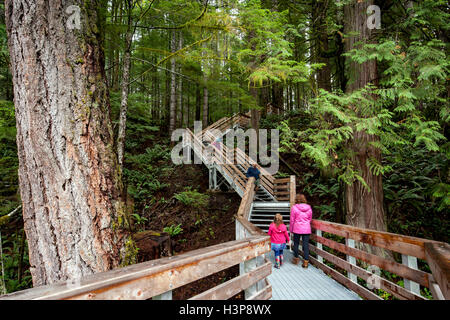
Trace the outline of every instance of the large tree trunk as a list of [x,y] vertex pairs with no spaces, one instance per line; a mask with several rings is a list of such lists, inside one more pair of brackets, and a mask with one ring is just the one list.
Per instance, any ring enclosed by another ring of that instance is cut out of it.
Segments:
[[[345,194],[346,220],[348,224],[359,227],[385,231],[386,229],[385,216],[383,205],[382,175],[374,176],[366,164],[368,159],[372,157],[381,163],[381,154],[380,150],[370,145],[371,142],[379,140],[377,136],[369,135],[366,131],[355,132],[353,139],[349,146],[354,154],[352,158],[352,162],[354,166],[354,170],[359,172],[367,184],[370,190],[363,186],[360,181],[356,181],[350,185],[346,185]],[[359,36],[348,37],[346,41],[346,50],[347,52],[355,47],[355,42],[362,41],[366,43],[371,42],[372,31],[367,27],[366,22],[367,17],[366,12],[367,6],[371,5],[373,1],[360,2],[355,0],[352,4],[347,5],[344,10],[344,15],[346,22],[346,34],[352,31],[359,33]],[[348,93],[364,87],[369,83],[376,84],[377,72],[376,60],[372,60],[361,64],[350,61],[348,62],[350,78],[347,88]],[[358,109],[355,110],[362,116]],[[359,106],[351,106],[355,109]]]
[[30,269],[34,286],[43,285],[111,269],[119,266],[125,239],[124,233],[119,226],[125,210],[121,196],[122,190],[121,177],[113,142],[113,135],[109,112],[109,97],[105,79],[104,60],[97,9],[99,5],[98,1],[85,2],[80,0],[71,2],[80,8],[81,22],[80,29],[69,29],[67,24],[68,18],[66,1],[36,1],[12,0],[6,2],[6,19],[14,89],[19,165],[19,179],[23,210],[23,219],[29,247]]

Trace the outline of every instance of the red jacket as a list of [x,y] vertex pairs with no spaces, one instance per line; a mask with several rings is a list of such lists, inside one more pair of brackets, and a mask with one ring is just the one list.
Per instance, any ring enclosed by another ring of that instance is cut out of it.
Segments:
[[290,240],[287,230],[286,225],[284,224],[280,224],[277,229],[277,227],[275,223],[271,223],[269,227],[268,233],[271,237],[271,243],[279,244],[289,242]]

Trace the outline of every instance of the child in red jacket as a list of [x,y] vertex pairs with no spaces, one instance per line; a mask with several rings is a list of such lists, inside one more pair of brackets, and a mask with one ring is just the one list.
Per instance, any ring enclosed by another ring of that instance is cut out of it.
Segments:
[[283,222],[282,214],[276,214],[274,218],[274,222],[270,224],[268,233],[271,238],[271,248],[275,254],[275,268],[279,269],[283,262],[283,251],[286,246],[286,242],[290,241],[286,226]]

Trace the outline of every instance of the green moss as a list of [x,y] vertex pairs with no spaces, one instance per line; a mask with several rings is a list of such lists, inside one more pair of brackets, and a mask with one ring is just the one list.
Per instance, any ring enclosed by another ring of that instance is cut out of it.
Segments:
[[130,237],[128,237],[125,243],[124,252],[120,265],[122,267],[130,265],[137,263],[137,257],[139,249],[136,245],[135,241]]
[[9,220],[9,216],[7,215],[3,215],[5,216],[0,217],[0,227],[4,225],[6,225]]

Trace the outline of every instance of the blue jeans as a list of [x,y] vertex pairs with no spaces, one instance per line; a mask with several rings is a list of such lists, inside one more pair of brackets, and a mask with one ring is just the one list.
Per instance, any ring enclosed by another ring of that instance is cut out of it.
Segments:
[[283,251],[286,247],[286,243],[279,244],[271,243],[271,248],[274,252],[275,254],[275,258],[276,258],[281,255],[283,255]]
[[309,260],[309,242],[310,234],[298,234],[294,233],[293,241],[294,243],[293,245],[294,257],[298,258],[299,257],[298,246],[299,248],[300,236],[302,239],[302,247],[304,258],[305,260]]

